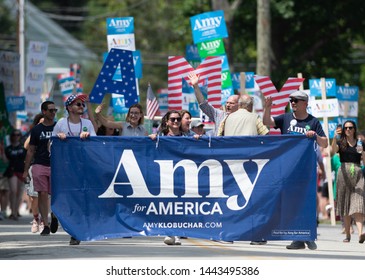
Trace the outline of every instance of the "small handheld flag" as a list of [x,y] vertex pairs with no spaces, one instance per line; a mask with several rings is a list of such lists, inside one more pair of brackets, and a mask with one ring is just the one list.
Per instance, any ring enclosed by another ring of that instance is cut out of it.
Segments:
[[147,118],[149,119],[153,119],[159,109],[159,104],[152,90],[150,83],[148,84],[147,95]]

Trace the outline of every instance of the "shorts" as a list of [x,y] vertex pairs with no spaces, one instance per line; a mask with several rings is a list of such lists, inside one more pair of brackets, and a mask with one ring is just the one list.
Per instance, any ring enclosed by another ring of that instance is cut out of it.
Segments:
[[321,197],[329,198],[328,183],[329,182],[325,182],[323,185],[321,195],[323,196]]
[[0,191],[9,191],[9,185],[8,178],[6,177],[1,177],[0,180]]
[[26,189],[27,195],[33,197],[38,197],[38,192],[35,191],[34,188],[33,180],[32,175],[32,165],[29,169],[29,176],[30,178],[29,183],[25,183],[25,187]]
[[34,164],[33,166],[32,164],[32,178],[34,189],[37,192],[46,192],[51,195],[51,167],[38,164]]

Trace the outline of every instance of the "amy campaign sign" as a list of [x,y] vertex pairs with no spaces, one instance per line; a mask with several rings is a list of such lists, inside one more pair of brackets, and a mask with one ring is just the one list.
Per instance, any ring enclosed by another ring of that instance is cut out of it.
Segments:
[[226,25],[224,17],[224,13],[221,9],[217,11],[204,13],[191,17],[190,20],[192,31],[193,39],[195,44],[209,40],[220,38],[224,38],[228,37]]
[[10,96],[6,97],[6,103],[7,111],[9,112],[20,111],[25,110],[25,96]]
[[[309,81],[310,95],[313,96],[318,97],[322,97],[321,84],[321,79],[310,79]],[[334,79],[325,79],[325,85],[326,93],[326,97],[336,97],[336,90],[337,92],[336,85],[336,80]]]
[[121,34],[133,34],[134,32],[134,18],[132,17],[119,17],[117,18],[107,18],[106,22],[107,28],[107,33],[108,35]]
[[337,86],[336,90],[337,98],[338,100],[343,101],[352,101],[357,102],[359,97],[359,88],[356,86]]
[[313,140],[300,135],[280,136],[230,137],[204,137],[198,140],[191,137],[159,137],[155,142],[148,137],[110,137],[100,136],[82,140],[77,137],[70,137],[64,140],[52,137],[51,153],[52,208],[66,232],[80,240],[94,240],[142,235],[153,236],[161,235],[190,237],[219,240],[314,240],[316,236],[316,157]]

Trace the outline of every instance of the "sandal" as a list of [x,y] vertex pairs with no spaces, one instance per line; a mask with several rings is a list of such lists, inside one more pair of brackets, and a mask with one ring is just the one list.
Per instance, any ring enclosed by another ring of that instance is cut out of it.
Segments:
[[345,243],[346,243],[350,242],[351,238],[351,236],[347,236],[343,241]]
[[359,239],[359,243],[362,243],[360,244],[364,243],[365,239],[365,233],[364,233],[360,235]]

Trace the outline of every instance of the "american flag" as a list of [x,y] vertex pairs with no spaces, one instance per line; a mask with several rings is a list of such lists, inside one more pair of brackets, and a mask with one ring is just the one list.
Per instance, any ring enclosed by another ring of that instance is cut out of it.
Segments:
[[153,92],[150,84],[148,84],[147,95],[147,118],[149,119],[153,119],[159,109],[159,104]]
[[[182,78],[185,78],[189,82],[187,77],[190,72],[194,71],[194,68],[188,63],[184,57],[180,56],[170,56],[168,60],[168,110],[182,110]],[[218,55],[217,57],[207,57],[199,66],[195,71],[196,74],[201,76],[199,81],[202,85],[207,78],[208,80],[208,102],[212,104],[215,108],[219,108],[221,105],[221,71],[222,59]]]
[[[281,90],[278,92],[271,80],[269,76],[254,76],[255,81],[258,85],[265,98],[271,96],[272,98],[273,104],[271,108],[271,116],[274,117],[285,113],[285,108],[289,101],[289,95],[298,89],[305,79],[303,78],[288,78]],[[280,130],[276,130],[273,128],[270,129],[270,134],[280,134]]]

